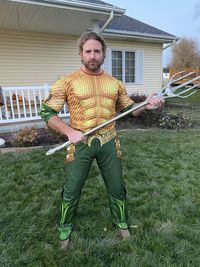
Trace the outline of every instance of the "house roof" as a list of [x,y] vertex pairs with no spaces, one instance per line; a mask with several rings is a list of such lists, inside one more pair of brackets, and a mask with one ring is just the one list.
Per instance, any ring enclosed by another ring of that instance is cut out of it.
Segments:
[[156,42],[166,43],[170,43],[179,38],[163,31],[126,15],[124,15],[125,11],[126,10],[99,0],[6,0],[4,1],[0,1],[0,29],[26,31],[44,32],[64,34],[79,35],[85,31],[89,31],[100,28],[110,19],[112,19],[110,23],[103,29],[103,34],[109,37],[116,38],[141,39],[144,41],[148,41],[152,40]]
[[[108,25],[104,31],[105,31],[105,33],[115,34],[116,35],[118,33],[123,36],[127,36],[125,35],[131,36],[137,38],[157,39],[170,40],[175,40],[178,38],[177,37],[171,34],[154,27],[148,24],[142,22],[126,15],[123,15],[119,17],[112,20]],[[100,22],[99,24],[100,28],[104,23],[105,22]]]
[[142,33],[166,36],[174,36],[170,34],[154,27],[152,26],[135,19],[126,15],[124,15],[120,17],[115,19],[116,20],[111,21],[107,27],[107,29],[111,29],[121,31],[134,32],[138,32]]

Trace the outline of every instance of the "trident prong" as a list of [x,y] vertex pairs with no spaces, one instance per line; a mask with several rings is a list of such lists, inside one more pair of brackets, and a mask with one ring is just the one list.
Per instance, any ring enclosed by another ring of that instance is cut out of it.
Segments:
[[[181,80],[194,74],[196,74],[196,72],[191,72],[181,76],[179,78],[175,79],[177,76],[186,72],[186,70],[184,70],[173,75],[170,79],[168,83],[160,90],[155,94],[165,99],[178,97],[179,98],[186,98],[192,95],[198,91],[196,91],[192,92],[186,95],[183,95],[186,93],[200,86],[200,83],[194,85],[186,89],[184,88],[188,85],[198,80],[200,80],[200,76],[196,77],[185,82],[177,86],[173,86],[174,83]],[[117,120],[145,106],[150,102],[146,100],[142,102],[133,106],[133,107],[126,111],[100,125],[99,125],[85,133],[84,132],[84,136],[86,136],[90,135],[100,129]],[[51,149],[46,152],[46,155],[50,155],[53,154],[57,151],[62,149],[72,144],[70,141],[68,141]]]
[[[192,76],[190,75],[197,73],[195,72],[190,72],[182,76],[181,76],[178,75],[182,74],[186,72],[186,70],[182,70],[184,71],[181,71],[172,75],[169,81],[162,89],[163,90],[167,87],[174,83],[183,79],[189,76]],[[177,79],[175,79],[176,76],[179,76]]]
[[[183,96],[185,93],[190,91],[194,89],[195,88],[199,87],[200,84],[195,84],[192,86],[186,89],[183,88],[193,83],[198,80],[200,80],[200,76],[198,76],[183,83],[177,86],[173,86],[174,83],[183,79],[196,73],[197,72],[191,72],[187,74],[182,76],[177,79],[170,79],[170,82],[165,86],[157,93],[158,95],[163,97],[164,99],[169,98],[177,97],[182,98],[186,98],[194,94],[196,91],[190,93],[184,96]],[[179,74],[185,72],[183,71],[177,74],[173,75],[175,76]],[[184,90],[180,90],[183,89],[184,89]]]
[[174,94],[174,93],[170,91],[170,95],[171,94],[170,96],[165,96],[165,99],[168,98],[172,97],[171,95],[175,95],[173,97],[186,98],[191,96],[192,95],[198,91],[196,91],[192,92],[184,96],[183,95],[189,91],[190,91],[195,88],[200,87],[200,83],[199,83],[195,85],[193,85],[193,86],[186,89],[178,93]]

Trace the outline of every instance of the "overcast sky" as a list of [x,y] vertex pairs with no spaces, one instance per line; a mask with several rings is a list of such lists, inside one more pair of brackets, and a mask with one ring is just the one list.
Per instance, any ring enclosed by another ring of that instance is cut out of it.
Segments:
[[[162,30],[174,35],[178,37],[185,37],[192,38],[196,40],[200,47],[200,0],[169,0],[165,1],[161,0],[138,0],[140,1],[132,0],[105,0],[104,2],[126,9],[126,13],[125,14],[136,19]],[[171,50],[167,49],[164,55],[164,66],[168,63]]]

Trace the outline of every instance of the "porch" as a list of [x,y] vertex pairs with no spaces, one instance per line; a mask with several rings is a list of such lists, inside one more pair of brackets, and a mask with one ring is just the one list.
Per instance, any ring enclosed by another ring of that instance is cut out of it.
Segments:
[[[36,86],[28,86],[6,87],[2,87],[2,97],[3,102],[0,106],[0,133],[4,132],[12,132],[17,130],[26,126],[29,127],[34,126],[39,128],[44,126],[44,122],[42,120],[40,116],[40,112],[41,106],[43,100],[48,94],[51,86],[47,84]],[[60,117],[65,118],[69,118],[69,114],[66,104],[62,110],[59,114]]]

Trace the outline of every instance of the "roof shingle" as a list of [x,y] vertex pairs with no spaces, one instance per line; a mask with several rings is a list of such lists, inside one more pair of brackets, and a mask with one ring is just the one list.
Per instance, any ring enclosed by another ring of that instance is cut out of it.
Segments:
[[[156,28],[152,26],[135,19],[126,15],[121,16],[111,21],[106,28],[106,29],[122,31],[131,32],[135,32],[147,34],[154,35],[168,36],[175,37],[175,36],[166,32]],[[101,28],[104,23],[105,22],[100,22],[99,25]]]

